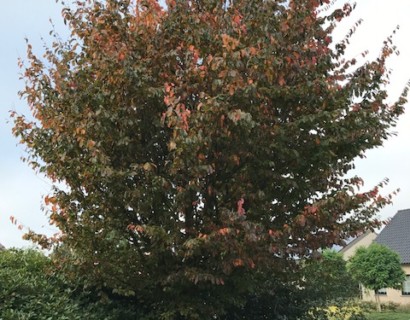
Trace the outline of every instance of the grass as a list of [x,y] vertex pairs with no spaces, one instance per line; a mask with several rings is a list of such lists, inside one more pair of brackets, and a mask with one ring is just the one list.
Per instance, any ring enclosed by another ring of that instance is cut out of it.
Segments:
[[410,312],[390,311],[386,311],[381,313],[373,312],[369,314],[368,315],[368,320],[410,320]]

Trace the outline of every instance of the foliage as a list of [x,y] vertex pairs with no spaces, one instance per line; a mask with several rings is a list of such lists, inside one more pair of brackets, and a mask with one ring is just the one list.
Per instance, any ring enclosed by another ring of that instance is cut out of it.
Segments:
[[[359,248],[355,254],[350,260],[348,266],[350,271],[354,278],[368,288],[376,292],[383,288],[388,288],[401,289],[403,281],[405,280],[405,274],[401,267],[401,260],[399,255],[387,247],[373,242],[368,248],[363,247]],[[377,298],[378,310],[381,311],[380,302]],[[378,296],[376,293],[376,299]]]
[[406,304],[400,304],[397,308],[396,310],[399,312],[405,312],[410,313],[410,304],[408,303]]
[[71,320],[90,319],[94,320],[135,319],[135,315],[131,318],[131,313],[119,309],[120,303],[115,306],[110,302],[102,303],[91,296],[95,293],[80,290],[76,286],[68,284],[64,277],[53,270],[50,260],[41,253],[34,250],[12,250],[0,251],[0,319],[7,320],[45,320],[52,319]]
[[[380,304],[382,312],[406,312],[408,313],[410,309],[410,305],[396,303],[389,301],[390,302],[382,303]],[[360,301],[360,307],[367,313],[373,313],[378,310],[378,307],[375,301]]]
[[377,291],[383,288],[389,288],[400,289],[405,278],[405,274],[401,267],[401,260],[398,254],[387,247],[373,242],[368,248],[363,247],[359,248],[353,257],[349,260],[349,269],[355,279],[361,283],[367,288]]
[[399,303],[389,302],[385,302],[387,303],[383,303],[381,304],[381,308],[382,310],[391,311],[395,311],[399,309],[400,305]]
[[327,304],[337,300],[346,300],[359,297],[360,292],[359,283],[353,280],[352,276],[347,270],[347,264],[342,255],[333,250],[328,249],[323,252],[321,259],[315,260],[307,261],[303,271],[305,281],[304,285],[305,291],[305,296],[316,303],[320,302]]
[[345,304],[340,306],[336,305],[332,305],[322,308],[316,308],[312,309],[309,313],[312,319],[319,320],[366,320],[367,318],[363,310],[358,304],[350,303]]
[[[63,43],[57,35],[53,47],[46,50],[43,62],[28,45],[28,63],[22,65],[26,86],[21,95],[30,105],[35,121],[15,113],[14,133],[28,148],[28,162],[64,188],[56,188],[45,200],[52,222],[62,232],[51,239],[29,232],[27,237],[45,246],[64,244],[69,250],[56,250],[56,259],[70,275],[79,275],[89,285],[134,299],[144,306],[152,319],[199,319],[222,318],[231,310],[243,310],[253,296],[262,300],[261,291],[267,291],[279,301],[278,290],[288,291],[285,301],[291,303],[298,284],[289,274],[299,269],[296,259],[308,258],[312,253],[379,225],[374,216],[391,198],[379,195],[378,187],[366,192],[357,192],[363,181],[359,177],[346,178],[345,174],[353,167],[353,160],[369,149],[382,145],[403,110],[406,91],[393,105],[386,104],[388,75],[384,64],[394,50],[389,37],[376,60],[361,63],[355,59],[345,59],[344,54],[354,30],[340,42],[333,42],[332,32],[338,22],[351,13],[352,5],[333,9],[326,0],[264,1],[167,0],[165,10],[154,0],[75,1],[75,7],[63,9],[64,19],[72,32],[70,39]],[[266,274],[276,279],[269,283]]]
[[246,304],[227,308],[226,314],[222,319],[226,320],[249,319],[300,319],[305,313],[309,307],[306,303],[306,298],[303,292],[300,288],[299,274],[288,274],[285,283],[283,280],[284,276],[278,278],[276,272],[257,274],[258,289],[245,297]]

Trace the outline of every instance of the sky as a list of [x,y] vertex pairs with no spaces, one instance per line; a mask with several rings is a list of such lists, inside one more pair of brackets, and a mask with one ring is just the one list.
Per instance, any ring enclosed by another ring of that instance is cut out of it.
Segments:
[[[45,178],[37,174],[25,163],[20,159],[24,154],[24,147],[18,144],[18,140],[11,133],[12,123],[9,116],[9,111],[14,110],[25,114],[29,113],[26,103],[19,99],[18,92],[25,83],[19,79],[20,70],[17,65],[18,57],[25,59],[26,47],[25,38],[28,38],[37,53],[42,54],[44,43],[51,43],[49,32],[52,28],[50,18],[63,39],[67,37],[69,32],[63,23],[61,16],[61,5],[54,0],[0,0],[0,98],[0,242],[7,247],[32,247],[32,243],[22,240],[23,231],[19,230],[10,220],[11,215],[21,224],[35,231],[50,234],[56,231],[47,224],[47,219],[41,209],[43,197],[49,193],[52,185]],[[391,59],[388,66],[392,71],[391,82],[388,88],[390,103],[397,98],[410,78],[410,20],[408,16],[410,9],[410,1],[402,0],[358,0],[357,8],[349,19],[345,20],[335,32],[334,38],[341,38],[359,18],[364,19],[351,42],[348,53],[352,57],[359,57],[363,51],[369,50],[369,59],[377,57],[384,41],[399,24],[400,29],[393,39],[401,54]],[[410,208],[410,103],[394,130],[397,134],[385,143],[383,147],[367,152],[365,159],[357,160],[354,173],[362,177],[365,182],[364,190],[370,188],[386,178],[390,181],[388,186],[383,193],[388,193],[398,188],[401,190],[394,199],[393,205],[389,205],[380,212],[380,218],[385,219],[393,216],[398,210]]]

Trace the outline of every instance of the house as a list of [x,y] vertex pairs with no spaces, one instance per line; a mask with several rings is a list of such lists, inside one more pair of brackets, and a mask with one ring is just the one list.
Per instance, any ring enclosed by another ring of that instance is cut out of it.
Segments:
[[401,259],[402,267],[406,275],[406,279],[404,282],[401,290],[387,289],[379,293],[381,302],[393,302],[403,304],[410,304],[410,209],[398,211],[385,228],[380,233],[376,238],[375,242],[386,246],[398,253]]
[[356,250],[360,247],[367,247],[376,239],[377,235],[376,233],[369,231],[368,231],[353,240],[346,246],[339,251],[343,256],[344,259],[347,260],[355,254]]
[[0,251],[2,251],[6,250],[6,249],[0,242]]
[[[368,247],[373,241],[386,246],[398,253],[401,259],[402,267],[406,275],[406,279],[404,282],[401,290],[390,289],[390,288],[379,290],[378,294],[381,303],[385,303],[392,302],[402,304],[410,304],[410,209],[399,210],[382,231],[377,235],[372,232],[366,232],[351,242],[340,251],[345,259],[348,260],[355,252],[360,247]],[[371,290],[364,290],[363,295],[363,300],[370,301],[375,301],[375,293]]]

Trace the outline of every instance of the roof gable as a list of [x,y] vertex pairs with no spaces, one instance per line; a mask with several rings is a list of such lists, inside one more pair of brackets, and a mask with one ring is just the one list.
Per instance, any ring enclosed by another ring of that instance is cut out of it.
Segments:
[[391,219],[390,223],[382,230],[375,240],[378,243],[384,245],[388,247],[399,254],[401,258],[401,262],[404,264],[410,264],[410,209],[398,211],[395,216]]
[[369,234],[373,232],[371,231],[365,231],[367,232],[363,233],[357,237],[353,238],[351,238],[347,241],[348,243],[347,245],[342,248],[339,252],[342,253],[346,251],[356,244],[358,243]]
[[345,260],[347,260],[352,256],[353,256],[358,248],[363,246],[366,247],[371,244],[374,240],[376,238],[377,234],[372,231],[369,230],[355,238],[352,238],[348,240],[349,243],[343,248],[339,251],[343,256]]

